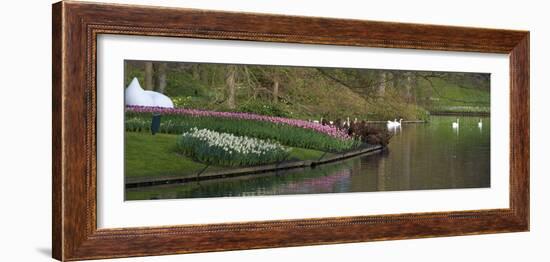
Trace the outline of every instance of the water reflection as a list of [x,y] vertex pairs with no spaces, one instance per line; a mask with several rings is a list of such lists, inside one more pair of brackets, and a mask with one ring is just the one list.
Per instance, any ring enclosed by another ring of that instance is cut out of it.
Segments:
[[137,199],[153,199],[269,195],[382,191],[490,187],[490,118],[482,118],[483,125],[479,125],[479,118],[461,116],[459,128],[451,128],[457,117],[432,117],[430,124],[412,124],[393,129],[394,136],[387,150],[380,154],[358,157],[339,162],[313,168],[289,170],[244,177],[207,181],[182,185],[163,186],[128,190],[126,196],[128,200]]

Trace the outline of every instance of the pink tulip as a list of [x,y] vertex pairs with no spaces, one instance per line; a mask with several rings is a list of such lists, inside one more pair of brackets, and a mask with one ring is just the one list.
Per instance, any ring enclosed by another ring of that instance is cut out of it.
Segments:
[[315,123],[303,120],[269,116],[255,114],[242,112],[224,112],[200,110],[196,109],[172,108],[151,107],[141,106],[127,106],[126,109],[128,112],[145,113],[156,113],[172,115],[183,115],[199,117],[218,117],[236,119],[252,120],[269,122],[277,124],[283,124],[313,130],[340,139],[347,140],[352,138],[344,131],[332,126],[325,126],[319,123]]

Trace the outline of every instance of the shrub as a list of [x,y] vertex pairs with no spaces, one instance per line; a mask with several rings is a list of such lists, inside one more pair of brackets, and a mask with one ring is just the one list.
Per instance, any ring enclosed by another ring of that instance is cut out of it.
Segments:
[[245,112],[257,114],[262,115],[271,116],[284,117],[288,117],[290,114],[285,111],[281,105],[277,104],[269,103],[250,102],[239,106],[238,110],[241,112]]
[[350,134],[368,144],[375,145],[380,145],[385,147],[389,144],[391,137],[392,139],[392,134],[385,128],[373,125],[368,124],[365,122],[360,122],[356,123],[353,123],[350,128]]

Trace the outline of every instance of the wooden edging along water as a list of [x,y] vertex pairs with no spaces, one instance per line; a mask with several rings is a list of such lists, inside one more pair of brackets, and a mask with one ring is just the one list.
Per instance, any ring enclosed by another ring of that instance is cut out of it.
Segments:
[[378,145],[347,152],[340,154],[333,155],[329,157],[316,160],[310,160],[286,162],[275,164],[252,167],[241,168],[229,170],[214,171],[207,173],[200,173],[195,176],[143,179],[134,179],[125,183],[125,188],[136,188],[172,184],[181,184],[185,183],[216,179],[233,177],[257,174],[281,170],[285,170],[299,168],[313,167],[320,165],[338,161],[357,156],[373,154],[382,151],[384,147]]

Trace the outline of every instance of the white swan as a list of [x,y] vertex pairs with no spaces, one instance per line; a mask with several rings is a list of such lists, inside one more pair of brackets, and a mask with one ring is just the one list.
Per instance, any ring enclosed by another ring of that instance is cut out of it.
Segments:
[[125,91],[125,105],[140,106],[162,107],[169,108],[174,108],[172,100],[167,96],[158,92],[151,91],[145,90],[141,87],[137,78],[134,78],[130,84]]
[[345,118],[348,120],[344,120],[342,124],[340,125],[344,128],[349,128],[351,127],[351,123],[349,119],[349,117]]
[[452,128],[457,129],[455,128],[459,128],[459,120],[457,117],[457,121],[452,123]]
[[400,119],[399,122],[395,122],[395,126],[397,127],[401,127],[402,121],[404,119]]
[[394,121],[388,120],[387,122],[387,126],[388,128],[392,128],[401,127],[402,121],[402,120],[401,118],[398,122],[397,119],[394,119]]
[[481,129],[483,126],[482,119],[480,118],[478,123],[478,127]]

